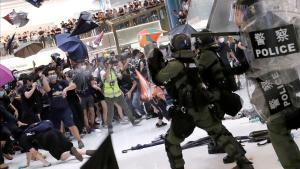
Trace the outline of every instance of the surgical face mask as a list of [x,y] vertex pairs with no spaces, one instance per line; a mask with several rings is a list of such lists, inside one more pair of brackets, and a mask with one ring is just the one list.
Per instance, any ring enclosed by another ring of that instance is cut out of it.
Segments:
[[57,79],[57,75],[51,75],[47,78],[49,78],[50,82],[55,82]]
[[220,38],[218,39],[219,43],[224,43],[225,39],[226,38],[221,37],[223,38]]
[[1,91],[0,92],[0,98],[1,98],[5,95],[5,91],[3,90]]

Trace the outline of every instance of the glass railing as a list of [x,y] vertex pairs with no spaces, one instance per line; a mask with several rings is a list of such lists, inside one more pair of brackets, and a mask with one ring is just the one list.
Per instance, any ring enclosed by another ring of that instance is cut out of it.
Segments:
[[[126,29],[130,27],[141,25],[146,23],[150,23],[159,20],[161,25],[162,29],[166,30],[170,29],[168,27],[168,18],[166,13],[165,6],[164,4],[148,9],[143,9],[137,13],[133,13],[129,14],[113,19],[111,21],[120,20],[123,22],[118,24],[114,27],[118,30],[121,30]],[[46,34],[48,35],[41,36],[37,36],[29,37],[25,39],[15,39],[15,43],[12,49],[11,53],[21,45],[30,41],[34,41],[42,43],[45,49],[43,50],[48,50],[56,47],[55,35],[51,34]],[[81,34],[80,36],[81,40],[85,42],[88,41],[99,34],[99,33],[103,31],[106,33],[112,32],[111,27],[107,22],[98,22],[99,26],[99,27],[87,33]],[[5,48],[6,48],[6,44],[4,43],[0,43],[0,57],[9,57],[9,53],[8,52]],[[114,43],[113,39],[113,35],[110,35],[111,37],[110,43],[109,41],[110,46],[114,46],[111,44]],[[129,42],[129,41],[122,39],[120,40],[123,41]],[[64,28],[61,32],[65,32]],[[134,15],[139,15],[135,18]],[[126,19],[126,18],[130,18],[131,19]]]

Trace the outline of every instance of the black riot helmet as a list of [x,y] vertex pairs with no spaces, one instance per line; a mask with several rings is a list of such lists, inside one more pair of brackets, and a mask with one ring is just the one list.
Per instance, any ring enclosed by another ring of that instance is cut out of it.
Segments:
[[200,48],[206,48],[212,46],[216,44],[215,39],[213,38],[214,37],[208,34],[209,33],[212,32],[206,29],[204,29],[200,32],[204,33],[208,33],[206,34],[200,36],[196,39],[196,43],[199,49]]
[[182,50],[191,50],[192,45],[191,44],[191,39],[188,35],[184,34],[176,34],[176,35],[172,37],[170,47],[171,45],[171,51],[174,52]]

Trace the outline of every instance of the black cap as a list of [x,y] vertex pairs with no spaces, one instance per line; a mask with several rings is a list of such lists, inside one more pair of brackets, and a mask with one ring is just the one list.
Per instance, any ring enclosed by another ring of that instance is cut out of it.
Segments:
[[[215,43],[215,41],[213,37],[214,36],[208,35],[202,35],[204,36],[200,36],[198,40],[200,40],[199,43],[200,47],[207,47]],[[208,30],[208,29],[203,29],[201,32],[207,33],[212,32]]]

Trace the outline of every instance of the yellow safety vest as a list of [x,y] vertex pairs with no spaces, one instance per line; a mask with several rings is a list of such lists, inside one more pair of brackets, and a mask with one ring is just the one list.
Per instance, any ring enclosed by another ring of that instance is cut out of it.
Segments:
[[[108,78],[104,80],[103,90],[104,92],[104,96],[110,98],[118,97],[122,94],[118,84],[117,77],[114,71],[112,70],[111,69],[110,74]],[[114,81],[113,85],[111,85],[110,81]]]

